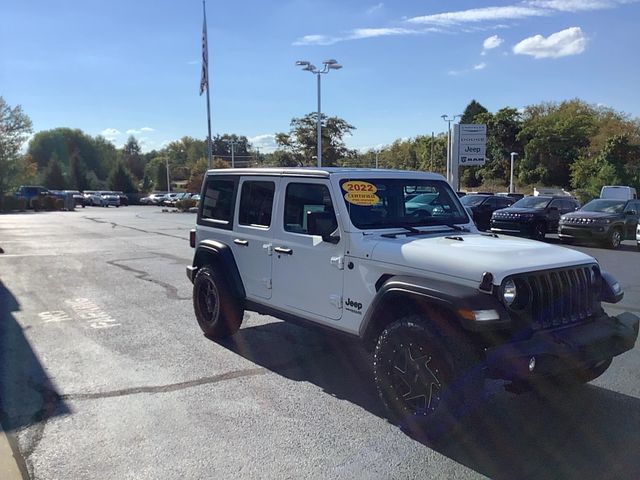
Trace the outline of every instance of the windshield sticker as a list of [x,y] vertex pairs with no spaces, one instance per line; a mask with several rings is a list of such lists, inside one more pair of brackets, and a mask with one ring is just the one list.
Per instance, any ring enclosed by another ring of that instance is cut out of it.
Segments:
[[342,184],[342,189],[347,192],[344,196],[346,201],[352,204],[360,206],[369,206],[376,205],[380,200],[376,194],[377,190],[376,186],[368,182],[360,181],[349,181]]

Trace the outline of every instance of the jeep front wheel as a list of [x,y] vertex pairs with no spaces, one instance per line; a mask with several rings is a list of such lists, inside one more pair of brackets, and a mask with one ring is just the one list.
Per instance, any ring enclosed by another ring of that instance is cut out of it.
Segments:
[[[484,377],[473,372],[473,366],[468,355],[462,354],[464,347],[455,352],[448,346],[452,344],[431,328],[419,315],[409,315],[388,326],[379,337],[374,353],[374,368],[375,380],[380,398],[395,421],[402,426],[414,429],[422,420],[438,418],[447,422],[450,418],[455,422],[470,394],[482,399]],[[434,433],[427,424],[425,433]]]
[[204,266],[199,269],[194,281],[193,292],[193,304],[198,323],[204,334],[213,339],[221,339],[233,335],[240,327],[243,317],[243,310],[238,300],[234,298],[226,281],[212,266]]
[[622,233],[620,229],[618,228],[614,228],[609,235],[609,236],[606,242],[606,246],[609,248],[613,249],[617,249],[620,245],[622,241]]

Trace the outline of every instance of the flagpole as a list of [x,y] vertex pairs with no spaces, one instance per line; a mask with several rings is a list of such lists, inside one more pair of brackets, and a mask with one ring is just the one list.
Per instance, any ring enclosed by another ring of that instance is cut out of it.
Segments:
[[204,73],[206,80],[206,89],[207,111],[207,124],[208,128],[207,147],[208,168],[212,169],[212,151],[211,128],[210,99],[209,87],[208,56],[208,39],[206,33],[206,11],[205,0],[203,0],[203,12],[204,20],[203,31],[204,29],[203,38],[203,61],[205,69]]

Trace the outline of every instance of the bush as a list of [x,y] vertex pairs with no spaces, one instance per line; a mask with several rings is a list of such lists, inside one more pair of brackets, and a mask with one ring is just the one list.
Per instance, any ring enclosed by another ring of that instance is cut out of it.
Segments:
[[181,210],[182,211],[187,211],[191,208],[195,206],[196,206],[196,201],[192,199],[181,199],[183,200],[178,200],[175,205],[177,209]]
[[16,211],[16,210],[20,211],[24,211],[26,208],[26,203],[27,205],[26,199],[17,197],[10,195],[5,197],[1,199],[0,204],[0,210],[4,212]]
[[37,211],[42,209],[43,207],[43,202],[41,197],[33,197],[30,201],[30,206],[33,210]]
[[52,196],[46,196],[42,198],[42,206],[44,210],[51,211],[55,210],[57,197]]

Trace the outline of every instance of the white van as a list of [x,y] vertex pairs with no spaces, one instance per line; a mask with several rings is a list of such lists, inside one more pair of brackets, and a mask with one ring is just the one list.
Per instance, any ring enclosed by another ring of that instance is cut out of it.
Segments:
[[632,187],[626,186],[603,186],[601,190],[600,198],[605,199],[611,199],[626,200],[637,199],[636,189]]

